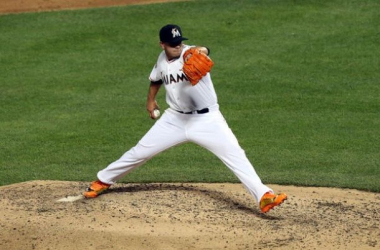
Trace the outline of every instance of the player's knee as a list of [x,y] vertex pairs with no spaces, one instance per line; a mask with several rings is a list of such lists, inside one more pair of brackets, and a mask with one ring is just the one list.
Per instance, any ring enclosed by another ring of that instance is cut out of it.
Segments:
[[145,146],[139,143],[138,145],[133,148],[129,151],[130,155],[130,157],[135,159],[136,160],[141,161],[145,161],[151,158],[155,155],[155,151],[152,150],[152,148]]

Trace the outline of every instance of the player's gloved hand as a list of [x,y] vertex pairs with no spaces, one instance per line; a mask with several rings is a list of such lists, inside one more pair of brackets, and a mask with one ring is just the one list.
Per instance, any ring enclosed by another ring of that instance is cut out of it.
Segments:
[[183,71],[192,85],[196,85],[200,80],[203,77],[210,71],[214,64],[212,60],[206,55],[196,48],[190,48],[185,52],[183,56],[184,60]]

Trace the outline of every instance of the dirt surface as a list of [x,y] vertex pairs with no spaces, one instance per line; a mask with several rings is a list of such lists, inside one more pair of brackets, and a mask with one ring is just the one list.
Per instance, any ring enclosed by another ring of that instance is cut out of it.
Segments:
[[168,2],[172,2],[189,1],[187,0],[0,0],[0,13],[15,13],[26,12],[47,11],[67,9],[92,8],[96,7],[113,6],[118,6],[134,4],[146,4]]
[[[307,188],[287,186],[270,185],[274,190],[288,193],[289,199],[280,207],[265,215],[260,213],[257,205],[240,184],[117,184],[107,193],[95,199],[82,199],[81,194],[89,183],[46,181],[34,181],[0,187],[0,249],[15,250],[35,249],[39,250],[104,249],[168,250],[199,249],[208,250],[217,249],[380,249],[380,194],[328,188]],[[1,0],[0,14],[82,8],[131,4],[144,4],[156,2],[164,2],[169,0],[89,0],[85,1],[73,0]]]
[[[106,193],[95,199],[84,199],[80,195],[88,183],[48,181],[35,181],[0,187],[0,249],[14,250],[41,249],[61,250],[74,249],[152,249],[156,250],[185,249],[347,249],[380,249],[380,194],[327,188],[311,188],[269,185],[277,191],[288,192],[289,198],[285,203],[266,214],[261,214],[257,206],[241,184],[116,184]],[[58,201],[64,198],[68,200],[72,197],[78,197],[76,201],[68,202]]]

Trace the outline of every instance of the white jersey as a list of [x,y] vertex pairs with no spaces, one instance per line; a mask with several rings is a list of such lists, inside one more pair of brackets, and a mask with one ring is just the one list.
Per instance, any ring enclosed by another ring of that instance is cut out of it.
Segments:
[[164,51],[159,56],[157,62],[152,71],[149,77],[150,81],[155,82],[161,81],[164,83],[166,91],[166,101],[170,108],[179,111],[187,112],[211,107],[217,105],[217,96],[209,73],[201,79],[197,85],[193,86],[191,84],[186,77],[182,70],[183,64],[184,64],[183,55],[185,51],[193,46],[183,45],[184,46],[181,54],[179,58],[168,61]]

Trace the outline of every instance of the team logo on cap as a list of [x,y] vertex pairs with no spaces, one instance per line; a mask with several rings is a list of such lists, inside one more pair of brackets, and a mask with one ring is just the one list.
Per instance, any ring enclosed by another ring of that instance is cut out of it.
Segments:
[[177,37],[181,37],[181,35],[178,29],[177,28],[173,28],[171,32],[173,34],[173,38]]

